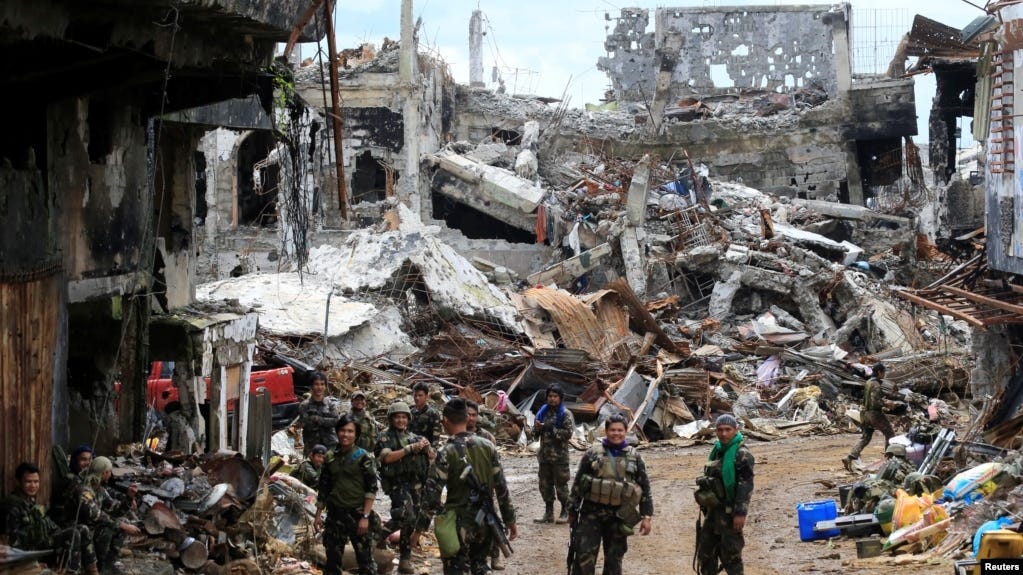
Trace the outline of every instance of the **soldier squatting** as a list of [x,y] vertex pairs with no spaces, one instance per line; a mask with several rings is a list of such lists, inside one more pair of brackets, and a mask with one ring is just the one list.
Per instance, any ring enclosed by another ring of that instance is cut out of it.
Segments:
[[[365,394],[352,393],[352,411],[342,416],[338,399],[328,396],[326,375],[316,372],[309,397],[299,406],[305,459],[292,474],[318,491],[315,530],[321,531],[327,557],[323,575],[340,575],[344,546],[352,543],[359,575],[376,574],[372,547],[383,544],[387,533],[399,532],[399,574],[416,573],[411,560],[421,533],[434,523],[445,575],[481,575],[504,568],[500,550],[510,552],[509,542],[517,537],[516,514],[492,434],[481,428],[479,405],[458,397],[447,401],[442,414],[428,404],[429,390],[423,383],[414,386],[414,406],[397,400],[387,410],[387,426],[382,430],[365,409]],[[569,491],[569,442],[576,426],[571,412],[564,406],[564,390],[554,384],[548,388],[531,433],[539,439],[538,486],[546,511],[537,523],[569,523],[567,567],[570,575],[593,575],[600,549],[604,548],[603,575],[620,575],[629,535],[651,533],[654,505],[645,461],[626,439],[629,419],[615,414],[604,421],[605,438],[583,453]],[[119,501],[104,488],[113,468],[107,457],[92,458],[92,450],[85,446],[75,449],[69,462],[70,473],[58,483],[65,492],[55,494],[50,515],[35,499],[41,479],[39,468],[27,462],[17,468],[17,486],[0,507],[0,542],[24,549],[56,549],[55,565],[67,572],[96,575],[109,564],[124,535],[140,532],[126,517],[135,505],[136,488]],[[700,575],[742,575],[743,529],[753,487],[753,456],[746,447],[734,417],[726,414],[716,420],[717,438],[695,494],[704,519],[699,523],[695,567]],[[390,497],[390,519],[384,523],[373,509],[379,487]],[[892,476],[898,475],[899,454],[893,453]],[[560,503],[559,515],[554,514],[555,499]]]

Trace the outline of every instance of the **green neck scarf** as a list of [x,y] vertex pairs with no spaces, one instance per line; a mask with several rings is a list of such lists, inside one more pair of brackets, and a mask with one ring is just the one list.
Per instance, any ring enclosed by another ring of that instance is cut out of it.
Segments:
[[722,464],[722,477],[725,489],[727,502],[734,502],[736,486],[735,461],[735,456],[744,439],[741,433],[737,432],[730,443],[725,447],[720,441],[716,441],[709,458],[710,462],[714,460],[721,454]]

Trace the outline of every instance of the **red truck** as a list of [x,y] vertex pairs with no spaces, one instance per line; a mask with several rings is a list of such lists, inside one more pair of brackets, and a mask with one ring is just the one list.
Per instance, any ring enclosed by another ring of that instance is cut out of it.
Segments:
[[[271,395],[273,427],[278,429],[287,425],[297,416],[300,398],[296,394],[295,371],[291,366],[252,366],[250,378],[250,393],[260,388],[266,389]],[[154,361],[151,365],[151,370],[147,380],[147,404],[162,413],[168,404],[179,401],[179,390],[172,382],[175,361]],[[231,401],[228,407],[229,412],[233,411],[235,402]],[[209,392],[209,378],[207,377],[207,395]]]

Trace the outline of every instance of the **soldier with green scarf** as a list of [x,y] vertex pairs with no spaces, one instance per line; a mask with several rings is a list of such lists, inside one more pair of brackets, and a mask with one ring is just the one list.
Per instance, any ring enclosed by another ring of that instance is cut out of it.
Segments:
[[700,575],[716,575],[723,568],[727,575],[743,575],[742,551],[744,544],[743,532],[754,481],[754,457],[746,447],[735,417],[729,414],[718,416],[715,424],[718,441],[714,445],[704,471],[704,477],[697,481],[703,489],[704,484],[717,495],[701,499],[701,509],[706,517],[698,534],[697,555]]

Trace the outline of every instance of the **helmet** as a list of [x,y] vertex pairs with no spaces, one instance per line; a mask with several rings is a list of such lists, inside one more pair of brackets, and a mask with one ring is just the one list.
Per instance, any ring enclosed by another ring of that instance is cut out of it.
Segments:
[[891,455],[905,458],[907,454],[906,446],[899,444],[891,444],[885,449],[885,454],[893,454]]
[[403,413],[407,415],[411,416],[411,411],[407,403],[403,401],[396,401],[389,406],[387,413],[388,418],[397,413]]

